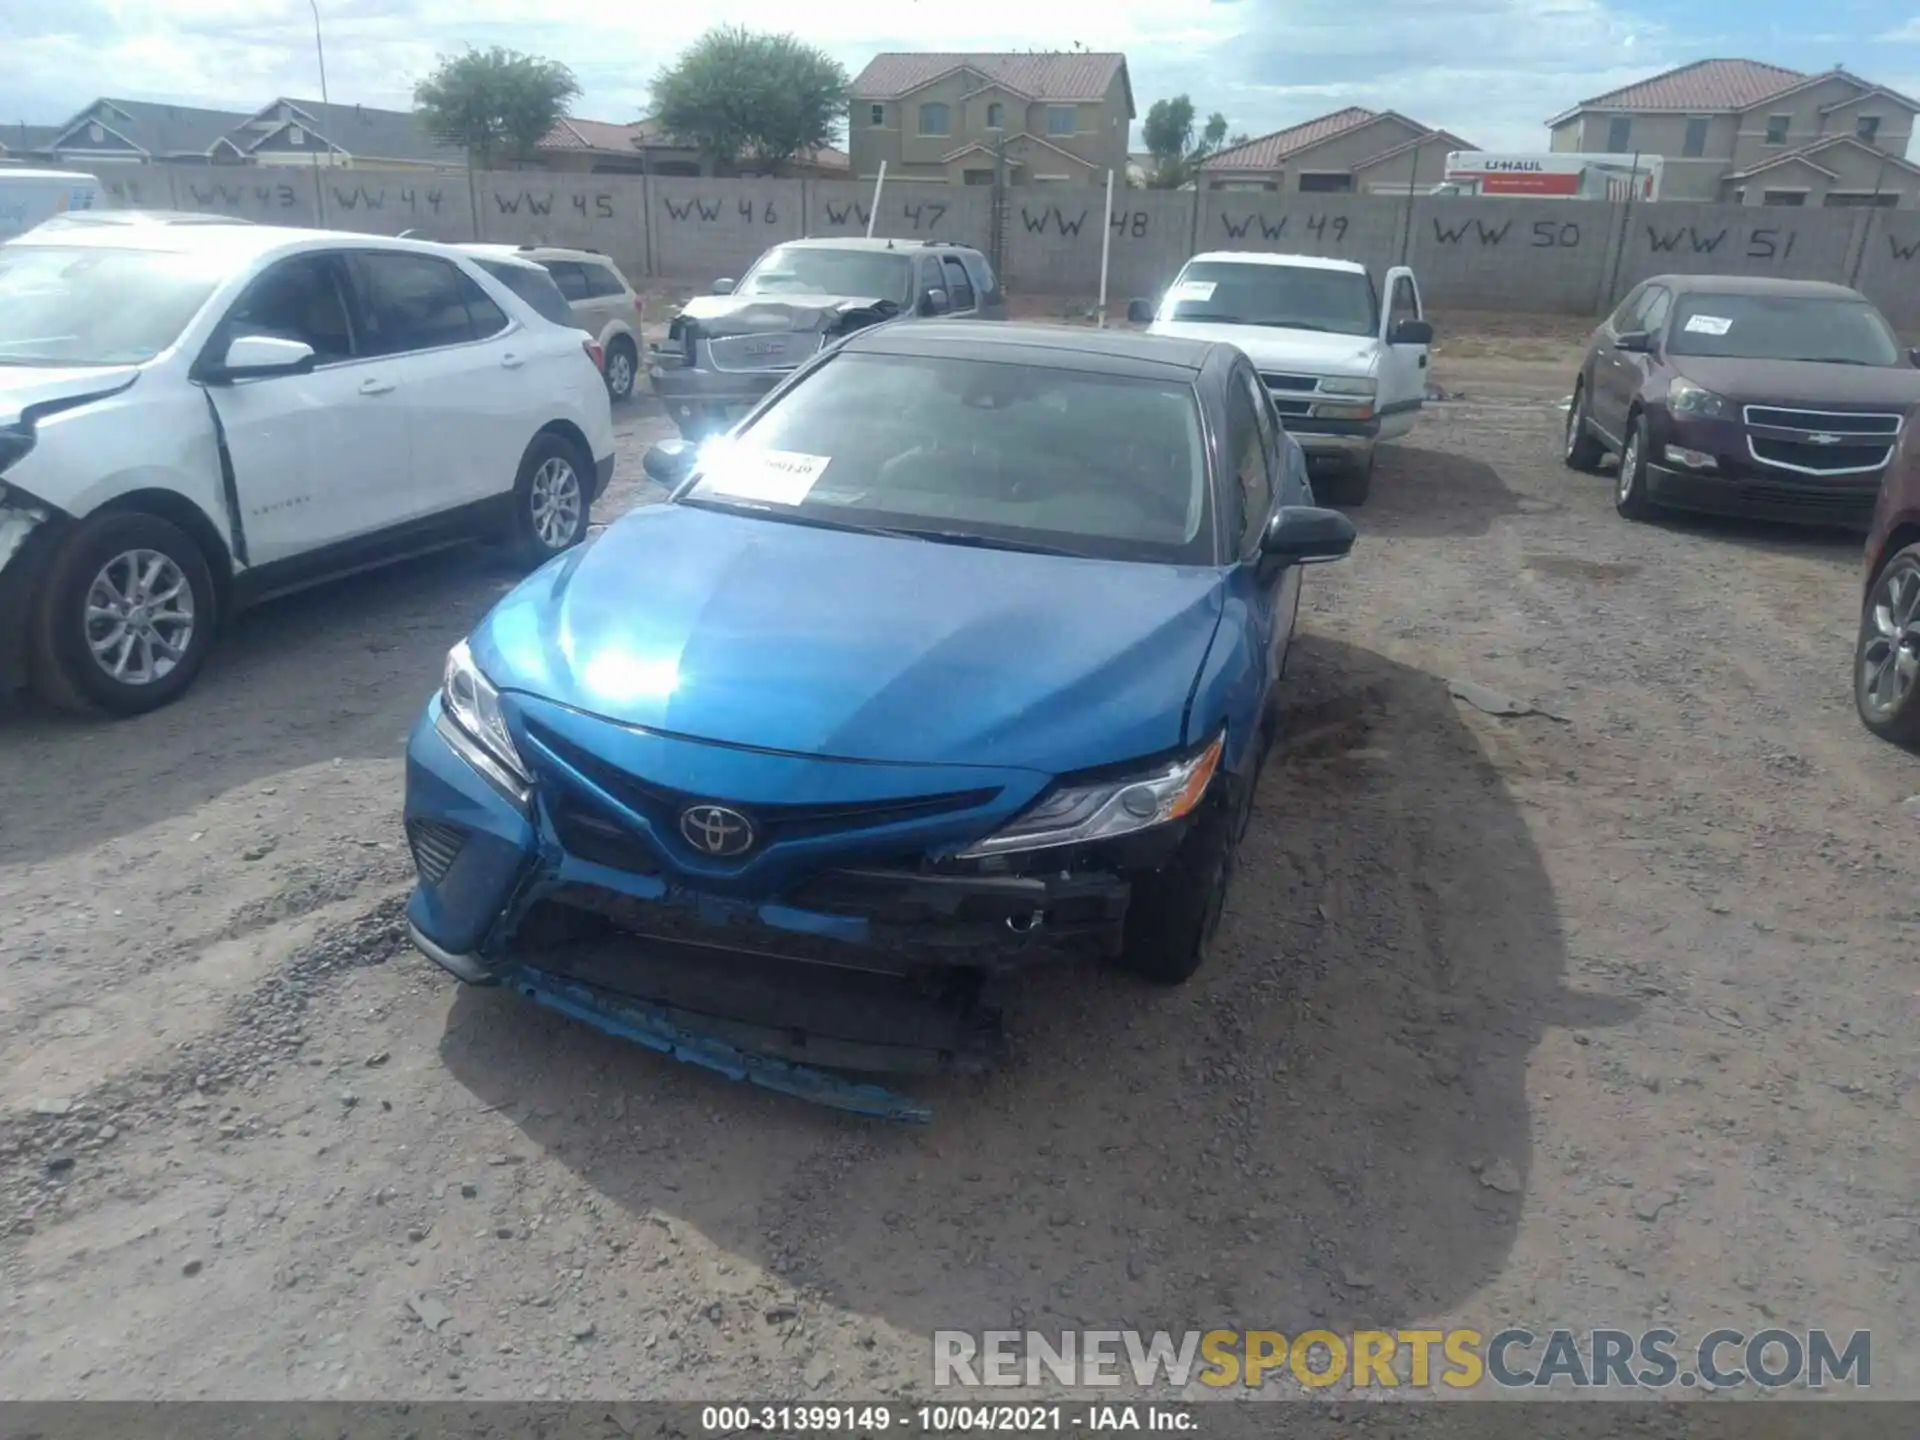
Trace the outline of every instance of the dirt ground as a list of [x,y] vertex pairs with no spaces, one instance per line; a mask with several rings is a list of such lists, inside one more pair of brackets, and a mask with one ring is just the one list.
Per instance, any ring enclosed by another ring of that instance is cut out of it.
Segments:
[[[455,556],[289,599],[245,617],[186,701],[138,722],[87,724],[20,711],[0,723],[0,1393],[12,1398],[863,1398],[928,1394],[934,1328],[1614,1326],[1873,1329],[1875,1394],[1920,1394],[1906,1345],[1920,1304],[1920,1086],[1914,759],[1869,738],[1847,695],[1859,542],[1746,525],[1620,521],[1605,478],[1574,475],[1558,462],[1573,326],[1443,333],[1435,379],[1449,394],[1381,464],[1353,561],[1309,576],[1286,748],[1267,772],[1217,957],[1188,987],[1164,993],[1091,970],[1044,975],[1020,993],[1009,1064],[989,1077],[914,1087],[938,1112],[926,1129],[862,1121],[724,1081],[448,978],[406,946],[398,917],[411,874],[399,823],[402,740],[454,643],[514,578],[486,557]],[[637,455],[664,425],[629,408],[613,509],[648,499]],[[1464,679],[1540,709],[1500,718],[1449,694]]]

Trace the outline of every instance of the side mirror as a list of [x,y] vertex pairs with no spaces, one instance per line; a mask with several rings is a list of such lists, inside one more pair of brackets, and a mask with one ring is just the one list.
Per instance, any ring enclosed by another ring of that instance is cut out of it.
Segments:
[[698,449],[685,439],[670,439],[655,443],[643,456],[643,470],[649,478],[664,486],[671,488],[678,485],[692,470]]
[[1334,509],[1310,506],[1283,506],[1276,512],[1263,537],[1261,549],[1265,556],[1287,563],[1306,564],[1325,563],[1347,558],[1358,534],[1352,522]]
[[735,292],[736,282],[733,278],[720,278],[713,283],[712,293],[716,295],[730,295]]
[[1911,363],[1920,369],[1920,347],[1915,347],[1908,352],[1908,357]]
[[1145,299],[1137,299],[1130,300],[1127,311],[1127,318],[1130,323],[1143,324],[1151,324],[1155,317],[1155,307]]
[[313,369],[317,357],[312,347],[304,342],[263,335],[239,336],[232,341],[212,377],[223,381],[307,373]]
[[1403,319],[1393,325],[1388,336],[1388,343],[1395,345],[1415,345],[1428,346],[1432,344],[1434,333],[1431,323],[1422,319]]
[[917,312],[924,317],[947,313],[951,307],[946,289],[932,288],[923,293]]
[[1640,354],[1652,353],[1653,336],[1649,333],[1641,331],[1623,332],[1615,338],[1614,346],[1618,351]]

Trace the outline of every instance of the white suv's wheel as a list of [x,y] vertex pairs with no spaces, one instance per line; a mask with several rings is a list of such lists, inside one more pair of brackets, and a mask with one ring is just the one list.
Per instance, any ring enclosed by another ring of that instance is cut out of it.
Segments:
[[537,436],[522,459],[514,494],[515,545],[528,563],[537,565],[579,543],[587,534],[590,522],[591,463],[572,442],[550,432]]

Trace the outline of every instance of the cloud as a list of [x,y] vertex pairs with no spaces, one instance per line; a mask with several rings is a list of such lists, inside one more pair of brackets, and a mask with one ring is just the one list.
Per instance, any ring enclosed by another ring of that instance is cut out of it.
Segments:
[[1903,24],[1876,37],[1877,41],[1884,43],[1911,43],[1920,44],[1920,15],[1916,15]]

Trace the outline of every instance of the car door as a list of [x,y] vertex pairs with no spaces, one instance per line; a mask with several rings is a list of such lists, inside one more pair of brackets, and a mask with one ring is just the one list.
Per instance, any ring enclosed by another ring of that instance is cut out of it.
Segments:
[[1401,320],[1418,320],[1424,318],[1416,280],[1410,267],[1392,267],[1386,274],[1387,301],[1381,323],[1382,356],[1376,402],[1381,438],[1390,439],[1408,434],[1425,400],[1428,371],[1428,346],[1390,342],[1394,326]]
[[609,324],[615,320],[632,321],[633,314],[626,290],[610,266],[597,262],[580,262],[587,295],[586,300],[575,306],[576,312],[584,307],[591,318],[589,332],[604,344]]
[[949,298],[949,313],[955,316],[974,317],[978,310],[977,294],[965,267],[957,257],[949,255],[942,257],[941,265],[945,281],[944,286]]
[[568,300],[575,325],[598,337],[599,327],[593,320],[585,268],[576,262],[559,260],[541,262],[553,278],[562,295]]
[[1655,287],[1643,282],[1631,291],[1602,326],[1596,337],[1592,368],[1588,418],[1605,440],[1616,447],[1624,440],[1624,419],[1630,400],[1630,383],[1634,374],[1627,355],[1614,347],[1618,337],[1635,329],[1637,316],[1641,313]]
[[942,272],[939,258],[935,256],[925,256],[916,267],[917,287],[917,307],[924,307],[928,304],[929,296],[936,291],[946,297],[945,303],[936,305],[930,313],[937,315],[946,315],[951,306],[951,296],[946,294],[946,279]]
[[1228,539],[1234,548],[1232,594],[1244,611],[1240,626],[1247,640],[1246,671],[1229,703],[1234,717],[1257,717],[1284,655],[1284,639],[1280,632],[1285,588],[1284,572],[1260,563],[1260,541],[1273,509],[1273,475],[1281,444],[1279,425],[1250,364],[1238,359],[1227,375],[1223,431],[1222,512],[1229,522]]
[[1633,315],[1633,329],[1648,334],[1651,348],[1647,353],[1614,351],[1618,363],[1616,372],[1619,389],[1615,412],[1619,417],[1620,429],[1616,431],[1624,443],[1626,416],[1656,363],[1659,337],[1672,306],[1672,292],[1664,286],[1650,285],[1647,293]]
[[214,330],[202,360],[217,364],[235,337],[265,335],[303,342],[315,349],[316,365],[306,374],[249,378],[209,385],[206,390],[221,427],[231,466],[230,504],[238,513],[239,559],[249,567],[270,564],[380,531],[407,518],[405,491],[413,468],[405,392],[394,360],[368,354],[358,323],[345,253],[319,249],[273,262],[241,292]]
[[[1299,505],[1312,503],[1304,457],[1298,446],[1289,442],[1269,391],[1252,368],[1243,365],[1236,370],[1237,382],[1252,400],[1261,453],[1265,485],[1242,478],[1243,503],[1247,510],[1242,549],[1252,555],[1257,568],[1260,543],[1276,509],[1283,504]],[[1293,564],[1268,573],[1262,588],[1267,609],[1267,652],[1269,684],[1283,672],[1300,598],[1302,567]]]
[[404,391],[414,462],[405,503],[409,518],[447,512],[510,492],[525,447],[539,425],[529,417],[539,408],[539,385],[525,373],[537,350],[536,337],[520,326],[453,260],[427,253],[366,248],[353,253],[351,261],[371,351],[389,360]]

